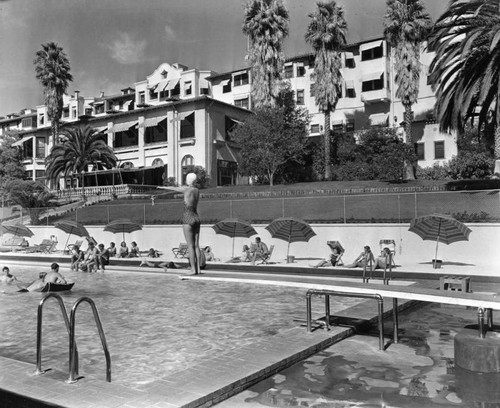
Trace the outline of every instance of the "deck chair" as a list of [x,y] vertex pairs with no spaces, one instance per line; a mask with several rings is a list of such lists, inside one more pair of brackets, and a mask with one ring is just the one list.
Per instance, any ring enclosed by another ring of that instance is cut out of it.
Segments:
[[257,253],[255,254],[254,265],[255,263],[255,262],[260,261],[259,265],[260,264],[270,264],[270,260],[274,249],[274,245],[272,245],[269,247],[269,251],[267,254],[263,254]]
[[327,241],[327,245],[331,248],[333,254],[334,249],[338,249],[337,250],[340,254],[337,258],[337,262],[336,266],[343,266],[344,264],[342,258],[343,253],[344,255],[345,250],[342,246],[339,241]]
[[391,259],[392,265],[396,266],[395,265],[395,261],[394,260],[396,252],[396,247],[395,240],[391,239],[381,239],[379,243],[380,245],[380,250],[382,253],[383,248],[388,247],[391,252]]
[[78,246],[78,248],[82,248],[81,247],[83,243],[83,239],[81,240],[76,240],[74,244],[68,244],[66,250],[64,252],[67,254],[71,253],[71,252],[75,246]]
[[174,248],[172,248],[172,252],[174,253],[175,258],[179,258],[178,257],[182,258],[186,258],[188,255],[188,247],[187,243],[180,243],[178,247]]
[[26,251],[27,252],[32,253],[39,252],[46,253],[51,252],[51,249],[55,243],[56,244],[58,243],[49,239],[43,239],[41,243],[32,247],[28,247]]

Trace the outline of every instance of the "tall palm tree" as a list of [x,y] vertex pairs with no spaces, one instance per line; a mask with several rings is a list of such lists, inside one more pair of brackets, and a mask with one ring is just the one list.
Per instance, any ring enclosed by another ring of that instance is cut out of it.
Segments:
[[306,42],[312,46],[315,57],[312,91],[317,105],[324,114],[324,174],[326,180],[330,179],[330,164],[331,112],[334,111],[341,94],[342,76],[340,69],[342,65],[341,52],[346,45],[347,23],[344,16],[344,9],[333,1],[327,2],[318,2],[316,10],[308,15],[311,19],[308,25],[305,36]]
[[279,92],[284,62],[283,42],[288,34],[289,14],[281,0],[249,0],[245,7],[245,14],[243,26],[243,33],[247,35],[249,40],[249,56],[251,64],[252,86],[252,107],[257,108],[267,105],[274,105]]
[[500,154],[500,2],[496,0],[452,0],[448,8],[437,21],[429,39],[429,47],[436,52],[430,68],[430,78],[437,100],[435,111],[442,131],[455,130],[460,133],[464,131],[466,123],[477,119],[479,130],[484,125],[493,124],[495,128],[495,158],[499,167]]
[[62,143],[53,146],[50,153],[45,160],[46,168],[46,178],[55,183],[62,174],[65,178],[71,173],[79,174],[82,170],[86,170],[90,164],[94,164],[98,168],[112,168],[116,166],[117,159],[111,147],[107,145],[103,134],[97,132],[87,125],[83,127],[66,128],[62,131],[63,137]]
[[45,103],[47,107],[47,112],[48,118],[51,122],[52,138],[52,143],[55,144],[58,136],[60,120],[63,109],[63,96],[73,78],[70,72],[70,63],[63,49],[54,42],[50,42],[42,45],[42,49],[37,52],[34,60],[36,77],[43,86]]
[[[412,124],[413,120],[412,107],[418,100],[419,84],[421,68],[420,57],[420,51],[423,42],[427,37],[432,27],[431,19],[422,0],[387,0],[387,6],[384,18],[384,35],[388,43],[394,51],[394,59],[395,81],[397,85],[396,97],[400,98],[405,111],[404,115],[406,142],[414,149],[412,133]],[[415,179],[416,160],[412,161],[411,166],[407,166],[407,178]]]

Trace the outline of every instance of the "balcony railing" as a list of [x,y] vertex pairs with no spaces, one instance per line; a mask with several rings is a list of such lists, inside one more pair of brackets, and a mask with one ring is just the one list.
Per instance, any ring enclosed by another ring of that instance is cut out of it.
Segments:
[[387,102],[390,101],[390,93],[388,88],[384,88],[382,89],[363,92],[362,91],[361,98],[362,102],[367,103],[383,102]]

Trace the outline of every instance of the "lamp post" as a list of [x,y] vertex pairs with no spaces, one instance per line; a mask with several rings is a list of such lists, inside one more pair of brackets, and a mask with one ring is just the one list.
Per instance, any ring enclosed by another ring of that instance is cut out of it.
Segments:
[[82,196],[84,200],[86,199],[85,194],[85,189],[84,180],[85,174],[85,170],[81,170],[82,180]]

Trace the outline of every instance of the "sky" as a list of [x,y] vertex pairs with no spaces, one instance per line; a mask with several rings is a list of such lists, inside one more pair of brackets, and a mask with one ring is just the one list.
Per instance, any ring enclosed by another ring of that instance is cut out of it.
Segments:
[[[245,66],[246,39],[241,30],[246,0],[0,0],[0,107],[0,116],[43,104],[42,88],[35,78],[33,60],[42,43],[55,42],[63,47],[69,59],[74,80],[67,89],[70,95],[77,89],[86,97],[98,96],[101,90],[110,95],[147,77],[163,62],[177,63],[194,68],[225,72]],[[336,0],[344,8],[348,27],[348,43],[382,36],[385,0]],[[289,35],[284,44],[286,57],[307,53],[310,49],[303,39],[309,19],[307,15],[315,9],[316,0],[283,0],[290,14]],[[446,8],[449,0],[423,0],[434,22]]]

